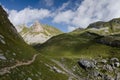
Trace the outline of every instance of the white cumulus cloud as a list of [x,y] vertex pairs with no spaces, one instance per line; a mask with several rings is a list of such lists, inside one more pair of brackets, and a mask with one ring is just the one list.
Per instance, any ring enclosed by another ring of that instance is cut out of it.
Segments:
[[113,18],[117,18],[120,17],[120,0],[115,0],[117,1],[113,0],[83,0],[82,2],[75,11],[68,10],[59,12],[59,13],[54,16],[53,22],[60,23],[62,22],[63,24],[63,22],[67,24],[70,24],[67,26],[69,27],[69,25],[74,25],[72,26],[79,27],[85,28],[86,27],[91,23],[98,21],[107,21]]
[[[79,28],[77,27],[85,28],[91,23],[98,21],[107,21],[111,19],[120,17],[120,0],[84,0],[78,5],[77,3],[77,7],[78,8],[74,9],[74,11],[70,9],[65,9],[69,6],[70,2],[69,1],[65,3],[62,4],[61,7],[60,7],[54,11],[53,11],[46,9],[37,9],[29,8],[29,7],[19,11],[15,10],[8,10],[6,9],[9,14],[9,18],[11,22],[15,25],[24,24],[24,23],[27,24],[35,21],[36,20],[40,20],[42,19],[51,17],[52,18],[52,22],[55,23],[59,23],[59,24],[63,23],[69,25],[67,26],[69,31],[74,30],[74,28]],[[54,1],[55,0],[44,0],[47,2],[45,3],[49,5],[49,6],[53,5]],[[75,7],[74,5],[73,8]]]
[[49,10],[45,9],[34,9],[27,7],[29,8],[26,8],[22,10],[19,11],[15,10],[8,10],[7,13],[8,11],[10,21],[15,25],[23,24],[27,24],[31,22],[34,22],[35,20],[39,20],[49,17],[51,12]]
[[60,22],[64,22],[69,24],[72,19],[74,16],[74,12],[70,11],[72,10],[66,10],[68,11],[61,12],[56,15],[53,20],[53,22],[60,23]]

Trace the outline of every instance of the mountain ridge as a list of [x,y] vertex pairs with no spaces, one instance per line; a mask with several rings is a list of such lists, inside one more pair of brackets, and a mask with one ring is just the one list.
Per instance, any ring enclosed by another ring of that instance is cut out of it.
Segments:
[[90,25],[86,28],[93,32],[104,35],[109,35],[113,34],[111,35],[120,33],[120,26],[119,28],[120,22],[120,18],[115,18],[113,19],[105,22],[101,21],[100,21],[89,24]]

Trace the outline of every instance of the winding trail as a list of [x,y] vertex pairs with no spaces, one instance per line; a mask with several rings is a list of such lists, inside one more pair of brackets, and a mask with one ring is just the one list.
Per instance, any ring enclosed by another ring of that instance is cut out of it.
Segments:
[[56,60],[52,59],[52,61],[62,68],[64,71],[70,75],[70,78],[72,78],[72,77],[78,80],[84,80],[82,79],[78,76],[73,73],[73,72],[66,68],[65,68],[63,64]]
[[33,63],[38,55],[39,54],[35,54],[32,58],[32,59],[26,62],[22,62],[18,61],[17,62],[15,65],[8,67],[7,67],[0,69],[0,75],[3,75],[7,73],[10,73],[10,70],[15,68],[21,66],[29,65]]

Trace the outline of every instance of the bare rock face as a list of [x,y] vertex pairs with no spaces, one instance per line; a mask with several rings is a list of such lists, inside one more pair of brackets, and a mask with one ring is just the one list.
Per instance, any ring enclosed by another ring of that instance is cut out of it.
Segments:
[[39,22],[40,21],[35,21],[35,22],[32,27],[33,28],[33,32],[44,32],[44,30],[42,26]]

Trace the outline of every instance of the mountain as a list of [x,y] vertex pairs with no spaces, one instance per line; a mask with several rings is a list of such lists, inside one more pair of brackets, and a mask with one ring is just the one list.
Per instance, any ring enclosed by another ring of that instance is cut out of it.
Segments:
[[14,26],[12,24],[8,19],[8,15],[7,14],[0,5],[0,80],[66,80],[71,79],[78,80],[75,76],[64,68],[53,59],[48,59],[50,58],[46,57],[39,53],[30,46],[26,44],[22,38],[18,33]]
[[95,32],[103,35],[107,35],[116,34],[120,33],[120,18],[115,18],[117,19],[113,19],[107,22],[100,21],[93,23],[88,26],[88,29],[92,31],[93,32]]
[[40,21],[35,21],[31,27],[27,27],[25,24],[21,25],[19,25],[16,27],[20,34],[23,38],[28,44],[34,44],[43,43],[49,39],[53,36],[55,36],[62,33],[61,31],[54,27],[48,25],[44,25],[40,23],[38,22]]
[[73,31],[73,32],[61,34],[53,37],[49,39],[49,40],[42,44],[38,44],[33,46],[35,49],[44,55],[49,57],[53,59],[57,59],[61,63],[75,74],[81,77],[82,79],[79,80],[120,80],[120,70],[119,72],[120,66],[120,35],[119,31],[120,24],[116,21],[120,21],[119,17],[118,19],[114,19],[108,22],[98,22],[90,24],[86,29],[83,29],[79,28]]

